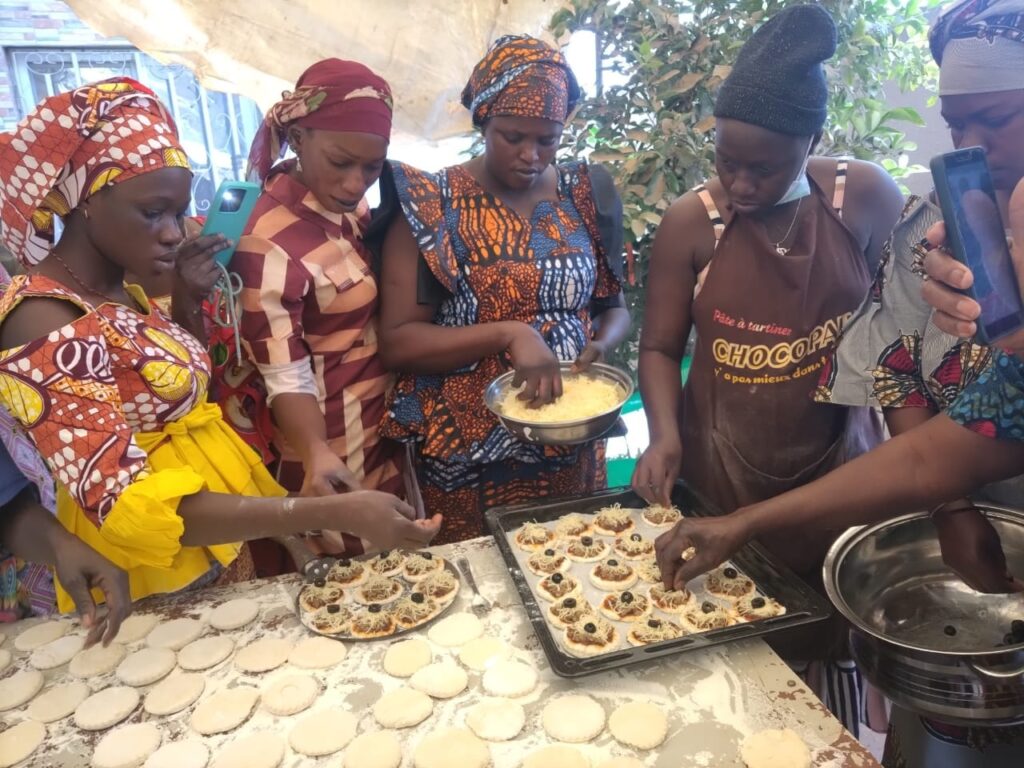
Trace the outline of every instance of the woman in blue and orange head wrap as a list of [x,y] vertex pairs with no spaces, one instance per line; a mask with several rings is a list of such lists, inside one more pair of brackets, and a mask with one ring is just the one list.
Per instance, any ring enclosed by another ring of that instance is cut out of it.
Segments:
[[[128,573],[132,598],[203,584],[224,574],[243,577],[252,571],[239,540],[318,528],[340,528],[394,545],[430,540],[430,533],[408,519],[413,511],[391,495],[367,492],[322,500],[282,499],[285,493],[206,399],[211,364],[202,343],[150,304],[142,289],[124,282],[126,271],[145,279],[174,270],[183,236],[181,220],[190,203],[192,175],[170,116],[152,92],[132,80],[114,79],[48,98],[11,133],[0,135],[0,213],[5,244],[29,269],[13,280],[0,299],[0,404],[19,422],[44,458],[58,485],[57,515],[62,525]],[[58,606],[69,610],[70,597],[58,586]],[[63,223],[63,233],[54,245],[56,218]],[[216,241],[206,244],[210,253],[225,244]]]
[[630,323],[621,294],[621,204],[605,170],[579,162],[554,163],[565,121],[581,95],[576,80],[561,53],[531,36],[501,38],[473,71],[461,97],[484,138],[484,153],[464,163],[433,174],[395,163],[392,186],[382,185],[384,208],[390,191],[396,191],[404,216],[395,216],[384,239],[382,273],[381,356],[388,367],[403,374],[390,400],[383,433],[417,446],[419,475],[427,510],[446,513],[441,538],[452,541],[482,534],[482,512],[488,507],[536,498],[592,491],[604,485],[603,444],[548,448],[516,442],[483,405],[483,392],[491,380],[511,367],[533,403],[544,404],[560,394],[559,360],[574,361],[583,369],[624,339]]

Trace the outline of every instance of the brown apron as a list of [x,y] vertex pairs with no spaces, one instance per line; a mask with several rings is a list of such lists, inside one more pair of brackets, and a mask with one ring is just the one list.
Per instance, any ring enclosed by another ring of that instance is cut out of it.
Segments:
[[[843,322],[860,305],[871,281],[862,248],[841,218],[846,163],[840,163],[832,202],[812,179],[810,196],[804,198],[789,252],[780,256],[761,223],[738,214],[725,226],[707,189],[697,189],[717,234],[714,256],[701,278],[691,312],[698,339],[681,409],[682,475],[686,482],[725,513],[773,497],[817,479],[880,441],[880,423],[869,409],[817,404],[812,399],[826,355],[833,347]],[[820,571],[825,553],[839,531],[789,530],[762,538],[763,544],[812,585],[821,589]],[[822,658],[821,630],[816,628],[815,654],[800,653],[794,645],[786,650],[790,658]],[[837,630],[836,643],[842,643],[843,631]]]

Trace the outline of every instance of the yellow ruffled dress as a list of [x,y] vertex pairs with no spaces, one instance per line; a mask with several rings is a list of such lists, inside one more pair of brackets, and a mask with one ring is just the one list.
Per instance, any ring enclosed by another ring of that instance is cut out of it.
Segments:
[[[132,599],[180,590],[208,573],[214,565],[229,566],[239,554],[241,543],[186,548],[179,543],[185,527],[177,507],[182,498],[203,490],[228,494],[271,497],[287,495],[262,464],[258,455],[224,422],[219,407],[206,401],[211,361],[197,340],[150,304],[140,287],[126,286],[140,309],[110,303],[94,307],[52,279],[36,275],[16,277],[0,299],[0,323],[23,298],[43,296],[71,301],[85,312],[81,318],[41,339],[0,353],[0,403],[15,417],[35,443],[58,483],[58,518],[67,529],[128,573]],[[69,594],[57,583],[58,608],[63,612],[75,609]]]

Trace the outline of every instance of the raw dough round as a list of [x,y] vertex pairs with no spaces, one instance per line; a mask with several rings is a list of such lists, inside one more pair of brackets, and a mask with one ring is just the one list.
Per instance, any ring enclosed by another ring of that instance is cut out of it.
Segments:
[[209,750],[203,742],[193,737],[185,740],[166,743],[150,756],[146,761],[143,768],[205,768],[209,760]]
[[550,737],[559,741],[571,743],[581,743],[591,741],[603,731],[605,723],[605,713],[603,707],[596,701],[587,695],[566,695],[552,701],[545,706],[542,712],[542,725],[545,731]]
[[488,745],[469,730],[462,728],[446,728],[434,732],[424,738],[417,747],[414,754],[414,768],[449,768],[454,765],[463,768],[485,768],[492,763]]
[[117,668],[116,675],[119,680],[128,685],[139,687],[149,685],[167,676],[176,667],[176,655],[172,649],[162,648],[144,648],[127,656]]
[[276,768],[283,762],[286,746],[284,739],[274,733],[264,731],[247,736],[227,744],[221,747],[212,768]]
[[115,639],[118,643],[129,644],[143,639],[154,629],[159,622],[159,616],[152,614],[133,614],[124,620]]
[[327,709],[316,712],[301,719],[289,733],[289,743],[293,750],[306,756],[317,757],[333,754],[344,748],[355,737],[358,720],[353,714],[340,709]]
[[189,618],[182,618],[160,623],[146,636],[146,644],[152,648],[165,648],[177,651],[197,639],[203,634],[204,626],[202,622]]
[[396,737],[389,731],[363,732],[354,738],[345,753],[343,764],[344,768],[398,768],[402,759],[401,747]]
[[91,693],[90,688],[84,682],[74,681],[70,683],[51,687],[32,701],[28,707],[26,713],[29,718],[44,723],[55,722],[71,715],[76,709]]
[[522,768],[590,768],[591,764],[588,758],[576,748],[562,745],[552,745],[535,750],[526,757],[522,764]]
[[407,678],[432,662],[432,652],[429,643],[421,639],[411,639],[391,644],[385,654],[383,664],[384,670],[390,675],[401,678]]
[[790,729],[766,729],[747,737],[740,745],[740,755],[747,768],[809,768],[811,764],[811,753],[799,735]]
[[410,679],[410,685],[414,688],[435,698],[446,699],[454,697],[464,691],[468,683],[468,676],[465,670],[449,661],[430,664],[417,671]]
[[28,628],[16,637],[14,643],[16,649],[24,652],[31,651],[64,636],[71,628],[71,623],[67,621],[46,621]]
[[243,723],[250,715],[259,698],[259,691],[251,686],[240,686],[219,691],[200,703],[193,712],[191,719],[192,728],[201,735],[210,735],[231,731]]
[[613,737],[622,745],[642,750],[648,750],[658,746],[666,739],[668,731],[668,719],[662,710],[652,704],[644,702],[629,702],[618,707],[609,718],[609,729]]
[[342,642],[325,637],[317,636],[304,639],[295,645],[290,654],[288,660],[291,665],[304,669],[323,669],[332,667],[343,661],[347,654],[347,648]]
[[127,725],[110,732],[99,741],[93,753],[92,764],[93,768],[137,768],[159,748],[162,738],[161,730],[154,723],[137,723]]
[[633,757],[617,756],[599,764],[596,768],[645,768],[644,763]]
[[527,695],[535,689],[538,681],[538,675],[535,669],[523,662],[514,660],[497,661],[483,674],[482,683],[486,692],[492,695],[500,697],[514,698]]
[[471,613],[458,613],[442,619],[431,627],[428,632],[428,637],[432,642],[445,647],[454,647],[462,645],[482,635],[484,631],[484,625],[478,617]]
[[241,649],[235,656],[235,666],[239,671],[251,673],[262,673],[277,668],[286,662],[293,647],[290,641],[278,638],[267,637],[257,640]]
[[147,694],[143,705],[146,712],[158,716],[164,716],[176,713],[186,708],[196,701],[202,694],[205,688],[206,681],[204,676],[193,673],[180,673],[171,675],[158,684]]
[[82,730],[93,731],[106,729],[126,719],[137,707],[140,697],[136,688],[125,686],[114,686],[102,690],[85,699],[76,709],[74,715],[75,724]]
[[8,667],[11,662],[12,658],[10,651],[4,649],[0,649],[0,674]]
[[0,735],[0,768],[8,768],[31,756],[42,743],[46,735],[46,727],[41,723],[30,720],[26,720],[3,731]]
[[427,719],[433,713],[433,701],[426,693],[406,687],[401,687],[380,697],[373,707],[373,716],[380,725],[385,728],[403,728],[415,726]]
[[215,630],[228,631],[239,629],[247,625],[259,616],[259,607],[258,603],[250,599],[243,598],[228,601],[214,609],[210,614],[209,623]]
[[84,678],[98,677],[112,672],[124,659],[127,653],[125,646],[118,642],[114,642],[105,647],[101,644],[97,644],[78,653],[71,661],[69,665],[69,673],[75,677]]
[[466,724],[477,736],[485,740],[495,742],[509,741],[519,735],[525,725],[525,710],[519,703],[506,699],[485,699],[472,706],[468,711],[466,717]]
[[262,708],[273,714],[279,716],[290,716],[306,710],[316,699],[320,693],[320,686],[315,678],[307,674],[291,674],[277,679],[267,684],[264,688],[262,695]]
[[234,649],[234,642],[230,637],[222,635],[213,635],[195,640],[182,648],[178,655],[178,664],[182,669],[190,671],[198,671],[212,668],[230,656]]
[[85,637],[80,635],[66,635],[37,648],[31,653],[29,664],[39,670],[48,670],[64,665],[73,659],[84,647]]
[[36,669],[19,671],[0,681],[0,712],[22,706],[36,696],[42,688],[44,683],[44,675]]
[[512,648],[505,641],[493,637],[483,636],[470,641],[461,647],[459,653],[459,661],[472,670],[482,672],[496,662],[509,659],[512,653]]

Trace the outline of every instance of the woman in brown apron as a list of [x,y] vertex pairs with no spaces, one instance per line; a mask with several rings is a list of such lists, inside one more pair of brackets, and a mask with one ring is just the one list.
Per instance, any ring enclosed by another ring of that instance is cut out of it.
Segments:
[[[640,357],[640,381],[652,443],[639,461],[632,484],[647,501],[666,503],[678,475],[724,513],[810,482],[872,446],[881,436],[868,410],[819,405],[812,400],[822,364],[846,318],[857,308],[868,288],[873,267],[901,208],[901,195],[892,180],[876,165],[809,157],[822,133],[828,93],[822,65],[835,51],[835,26],[828,14],[817,6],[796,6],[778,14],[757,31],[743,49],[716,102],[716,178],[679,199],[667,212],[653,246]],[[796,531],[763,543],[809,582],[820,584],[820,564],[836,532]],[[855,734],[859,721],[858,685],[850,663],[843,662],[815,688]],[[780,648],[790,660],[847,659],[842,630],[827,644],[816,627],[813,638],[788,637]],[[678,372],[691,327],[697,330],[697,341],[689,379],[680,397]]]

